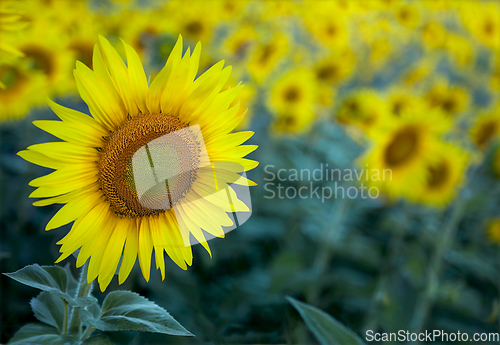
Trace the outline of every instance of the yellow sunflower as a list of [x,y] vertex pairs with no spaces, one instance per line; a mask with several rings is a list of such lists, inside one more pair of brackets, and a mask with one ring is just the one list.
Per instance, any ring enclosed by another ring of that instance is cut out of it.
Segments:
[[371,148],[357,161],[361,166],[367,168],[369,172],[366,182],[370,185],[378,188],[381,193],[385,193],[390,197],[406,197],[415,200],[417,190],[426,183],[428,163],[434,162],[434,151],[441,142],[439,138],[450,126],[450,122],[438,112],[414,113],[403,113],[399,118],[392,118],[384,124],[384,130],[376,133]]
[[318,86],[313,73],[309,69],[299,68],[290,71],[276,81],[270,93],[269,103],[272,110],[279,112],[288,112],[292,109],[297,110],[305,109],[312,110],[317,100],[318,92]]
[[468,2],[466,1],[461,3],[461,14],[462,20],[465,26],[479,41],[493,49],[498,49],[500,46],[500,40],[497,38],[500,37],[500,5],[496,2],[492,1],[478,2]]
[[44,78],[39,75],[33,75],[25,65],[20,63],[16,64],[6,64],[0,65],[0,84],[4,85],[0,89],[0,122],[3,121],[17,119],[24,117],[28,112],[32,106],[40,104],[41,95],[39,90],[43,90]]
[[427,172],[426,181],[423,188],[416,188],[418,195],[415,200],[428,204],[440,207],[446,206],[457,194],[463,181],[464,173],[467,166],[468,158],[467,154],[457,147],[448,143],[442,143],[436,146],[432,160],[427,166]]
[[482,148],[486,148],[490,143],[494,137],[500,133],[500,105],[492,113],[488,113],[481,116],[477,118],[475,125],[471,128],[470,132],[472,140],[478,147]]
[[419,9],[416,5],[410,4],[402,4],[396,8],[394,12],[396,20],[402,25],[411,29],[415,29],[418,25],[420,21]]
[[9,37],[12,33],[17,32],[23,29],[28,25],[23,15],[20,7],[21,1],[3,0],[0,3],[0,58],[4,54],[10,56],[23,56],[23,53],[21,52],[12,45],[12,37]]
[[500,244],[500,218],[494,218],[489,220],[487,225],[486,232],[488,237],[491,242],[495,243]]
[[139,57],[132,47],[124,43],[127,65],[107,40],[99,36],[99,44],[94,47],[93,70],[78,61],[74,74],[81,97],[87,103],[92,117],[50,102],[50,106],[62,121],[34,121],[35,125],[64,141],[34,145],[18,154],[27,161],[57,170],[49,174],[31,181],[30,185],[38,188],[29,197],[44,199],[35,202],[36,207],[57,203],[65,204],[47,224],[46,231],[74,221],[71,231],[57,244],[61,244],[59,262],[80,248],[77,260],[77,267],[89,261],[88,282],[97,278],[102,291],[108,286],[123,256],[119,274],[119,283],[123,282],[129,274],[137,257],[145,279],[149,280],[151,257],[154,248],[156,265],[165,277],[164,251],[182,270],[193,263],[190,245],[196,240],[210,253],[206,240],[214,236],[223,237],[225,227],[231,228],[238,224],[230,216],[238,212],[249,212],[248,205],[241,201],[230,184],[254,185],[240,174],[257,166],[258,162],[242,158],[257,148],[253,145],[240,145],[252,136],[253,132],[229,133],[244,119],[237,106],[229,107],[243,86],[239,86],[220,92],[231,72],[230,66],[223,69],[223,62],[218,63],[196,79],[201,48],[199,43],[191,54],[189,47],[183,57],[182,36],[178,40],[162,70],[149,85]]
[[282,33],[278,32],[267,38],[257,44],[255,48],[251,53],[252,56],[247,65],[248,70],[255,82],[259,84],[263,82],[278,64],[286,55],[289,49],[288,39]]
[[390,113],[389,112],[388,104],[377,95],[375,91],[367,89],[357,92],[347,97],[340,108],[336,116],[337,120],[345,124],[353,125],[358,127],[367,133],[371,133],[375,130],[378,130],[383,123],[387,122]]
[[433,86],[424,97],[424,99],[429,108],[441,110],[445,114],[451,117],[456,115],[466,109],[468,102],[468,96],[465,90],[452,86],[448,86],[445,82],[440,82]]

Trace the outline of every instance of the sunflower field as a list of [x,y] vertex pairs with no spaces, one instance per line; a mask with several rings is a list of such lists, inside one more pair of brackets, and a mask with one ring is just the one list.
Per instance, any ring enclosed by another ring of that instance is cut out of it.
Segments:
[[425,344],[487,344],[500,342],[500,2],[491,0],[0,0],[0,317],[0,344],[108,344]]

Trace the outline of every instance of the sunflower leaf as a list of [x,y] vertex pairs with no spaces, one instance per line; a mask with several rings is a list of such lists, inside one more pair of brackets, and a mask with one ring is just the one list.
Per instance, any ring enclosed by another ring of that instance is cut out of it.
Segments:
[[37,324],[28,324],[22,327],[6,345],[25,345],[29,344],[44,345],[56,345],[73,344],[79,340],[75,338],[70,336],[60,336],[59,331],[55,328],[51,326],[35,323]]
[[51,292],[55,291],[65,293],[67,288],[68,280],[66,272],[62,268],[55,266],[40,266],[37,264],[32,264],[12,273],[3,273],[7,276],[23,284],[46,291]]
[[64,316],[64,305],[62,301],[59,297],[49,293],[43,290],[37,297],[32,299],[30,303],[32,309],[36,318],[40,321],[56,328],[61,332],[62,331]]
[[12,273],[3,273],[7,276],[21,283],[53,294],[62,298],[72,306],[82,307],[86,307],[91,305],[97,303],[97,299],[93,297],[82,297],[74,298],[68,293],[68,277],[67,273],[63,268],[56,266],[40,266],[37,264],[32,264]]
[[154,303],[139,295],[133,292],[127,291],[115,291],[108,294],[103,303],[101,314],[99,318],[94,318],[91,313],[83,309],[79,311],[80,318],[83,322],[103,331],[137,331],[158,333],[181,336],[194,336],[183,327],[165,310]]
[[299,313],[311,331],[322,345],[342,345],[346,344],[355,345],[363,345],[364,343],[359,337],[358,335],[328,314],[319,309],[290,297],[287,297],[288,300]]
[[88,338],[79,345],[114,345],[114,343],[109,339],[103,336],[95,336]]

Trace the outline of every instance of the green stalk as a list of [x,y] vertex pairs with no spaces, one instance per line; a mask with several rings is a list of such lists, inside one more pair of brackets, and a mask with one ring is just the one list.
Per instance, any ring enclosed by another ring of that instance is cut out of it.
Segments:
[[427,282],[424,290],[417,300],[410,326],[411,332],[420,333],[422,330],[429,315],[431,309],[438,295],[439,285],[439,279],[443,265],[444,257],[446,253],[452,245],[457,228],[457,226],[462,217],[466,198],[462,198],[457,200],[451,215],[445,224],[442,234],[437,243],[434,254],[431,261]]
[[62,301],[64,306],[64,315],[63,322],[62,335],[65,336],[68,334],[68,317],[69,319],[68,312],[69,314],[68,307],[68,302],[61,298]]
[[[312,277],[321,277],[325,271],[332,256],[331,248],[331,243],[335,243],[338,241],[343,220],[348,210],[350,202],[350,198],[341,198],[333,205],[328,227],[323,240],[319,243],[319,247],[315,259],[311,268]],[[322,285],[319,281],[311,285],[306,297],[309,304],[315,305],[322,289]]]
[[80,340],[84,340],[88,338],[92,333],[95,329],[96,328],[92,326],[88,326],[85,331],[83,335],[81,336]]
[[[92,290],[92,283],[88,284],[87,281],[88,265],[87,261],[83,266],[79,280],[75,298],[80,297],[85,297],[89,296],[89,295]],[[70,324],[69,325],[69,332],[72,333],[81,335],[81,321],[78,313],[81,307],[74,307],[73,310]]]
[[395,265],[396,259],[399,254],[402,245],[405,232],[400,230],[392,236],[389,244],[390,252],[388,260],[384,264],[383,268],[381,270],[380,276],[377,282],[371,299],[370,304],[363,327],[364,331],[373,330],[375,331],[378,325],[379,316],[381,312],[383,298],[387,290],[387,287],[390,281],[391,273]]

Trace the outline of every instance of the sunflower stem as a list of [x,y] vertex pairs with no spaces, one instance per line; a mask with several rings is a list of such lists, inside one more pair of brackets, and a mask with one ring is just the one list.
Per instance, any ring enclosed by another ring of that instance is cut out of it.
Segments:
[[[315,279],[322,276],[327,267],[328,263],[332,257],[331,248],[332,243],[336,243],[339,239],[340,235],[340,230],[342,226],[343,220],[348,211],[349,205],[350,203],[348,198],[340,198],[333,206],[330,215],[329,224],[323,240],[319,243],[319,247],[311,269],[311,273]],[[309,304],[315,305],[323,286],[321,282],[318,279],[313,285],[312,283],[306,297]]]
[[374,290],[364,324],[364,331],[373,330],[374,332],[378,325],[378,322],[381,309],[390,281],[391,274],[395,267],[397,258],[402,246],[405,233],[406,233],[405,228],[398,230],[391,238],[389,244],[389,256],[382,268]]
[[80,339],[81,340],[83,341],[84,340],[88,338],[92,333],[95,329],[96,328],[92,326],[88,326],[83,334]]
[[61,298],[62,301],[64,306],[64,315],[63,320],[62,335],[64,336],[68,334],[68,321],[69,315],[68,306],[68,302]]
[[461,198],[453,209],[452,213],[444,226],[444,230],[436,246],[435,251],[430,263],[427,281],[424,291],[417,300],[410,327],[413,332],[418,333],[422,330],[429,315],[431,309],[438,295],[439,285],[439,277],[441,273],[445,254],[451,246],[456,232],[457,226],[462,217],[462,212],[464,207],[464,203]]
[[[85,297],[89,296],[89,295],[92,290],[92,282],[87,284],[88,263],[86,262],[82,268],[78,284],[75,298],[80,297]],[[79,315],[79,311],[82,307],[74,307],[73,310],[69,327],[69,333],[77,333],[80,335],[82,330],[81,325],[81,321]]]

